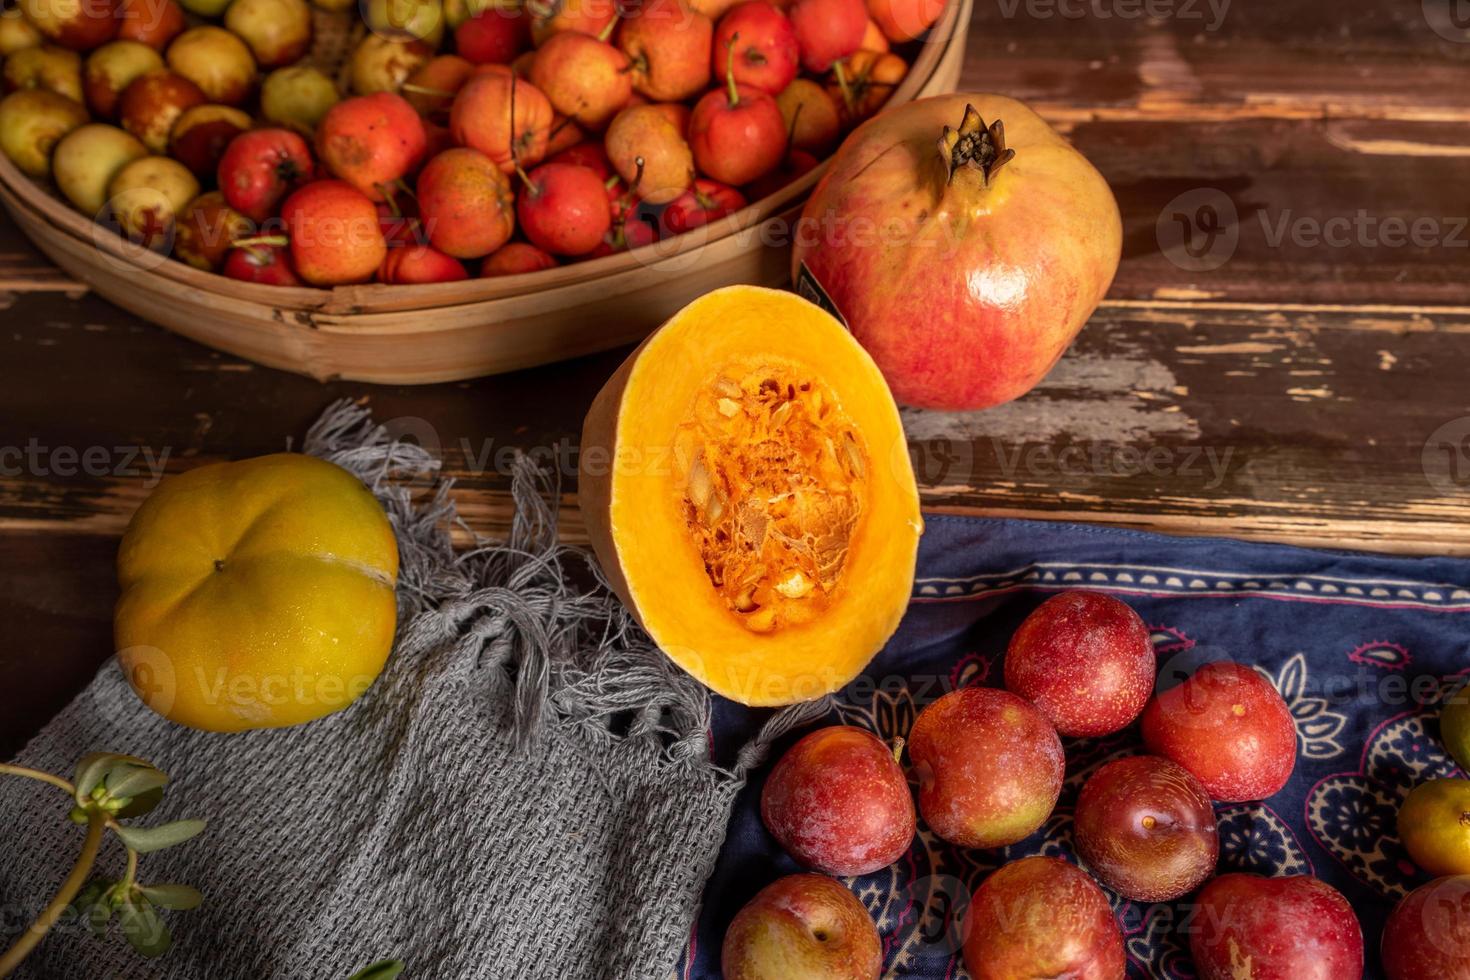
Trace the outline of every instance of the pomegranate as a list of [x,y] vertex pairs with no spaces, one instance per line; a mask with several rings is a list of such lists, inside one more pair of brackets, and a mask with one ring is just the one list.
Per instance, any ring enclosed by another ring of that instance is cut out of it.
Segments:
[[1048,372],[1107,292],[1121,255],[1121,223],[1118,207],[1104,179],[1085,158],[1024,104],[998,95],[959,95],[923,99],[885,112],[859,127],[843,144],[805,206],[795,238],[792,272],[799,292],[837,314],[875,358],[899,402],[921,407],[954,410],[986,408],[1021,396]]

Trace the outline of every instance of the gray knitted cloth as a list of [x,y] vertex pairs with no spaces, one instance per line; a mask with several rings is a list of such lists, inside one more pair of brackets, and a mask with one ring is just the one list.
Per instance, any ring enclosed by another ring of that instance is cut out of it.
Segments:
[[[584,553],[556,544],[552,485],[524,461],[513,476],[517,510],[511,540],[455,555],[447,531],[456,517],[443,483],[431,487],[434,460],[416,446],[391,442],[361,408],[339,403],[312,428],[305,448],[358,474],[380,497],[397,531],[402,559],[399,640],[384,672],[364,697],[346,710],[301,727],[236,734],[203,733],[172,724],[143,706],[112,663],[21,752],[21,763],[69,775],[81,755],[98,749],[142,755],[173,776],[163,805],[140,823],[201,816],[210,822],[203,836],[142,858],[141,881],[192,883],[206,900],[193,912],[164,912],[175,946],[156,961],[142,959],[115,933],[99,940],[70,918],[57,925],[22,967],[21,977],[71,978],[338,978],[386,956],[407,962],[406,978],[661,978],[669,976],[683,948],[745,770],[759,762],[771,740],[825,708],[818,703],[776,715],[730,771],[709,762],[709,700],[702,688],[655,650],[599,579],[579,588],[567,578],[573,564],[592,566]],[[29,780],[0,778],[0,904],[4,946],[41,910],[75,860],[83,830],[67,822],[65,794]],[[120,877],[123,850],[109,838],[98,869]]]

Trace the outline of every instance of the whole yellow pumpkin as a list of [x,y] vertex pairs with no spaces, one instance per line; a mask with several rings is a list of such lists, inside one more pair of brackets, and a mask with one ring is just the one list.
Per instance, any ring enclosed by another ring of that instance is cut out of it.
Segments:
[[115,611],[115,636],[120,664],[134,689],[151,708],[175,722],[210,731],[234,731],[295,725],[342,709],[363,693],[381,671],[391,648],[396,622],[397,544],[381,505],[358,479],[339,467],[314,457],[284,453],[237,462],[208,465],[164,480],[136,512],[119,547],[118,572],[122,593]]

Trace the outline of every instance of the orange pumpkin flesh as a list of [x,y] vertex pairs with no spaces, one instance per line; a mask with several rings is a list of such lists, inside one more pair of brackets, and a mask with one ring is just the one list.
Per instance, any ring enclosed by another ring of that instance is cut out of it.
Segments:
[[584,424],[579,500],[597,556],[612,586],[665,654],[716,692],[742,703],[762,706],[794,703],[837,690],[857,675],[895,630],[909,599],[921,522],[918,497],[895,404],[872,359],[830,315],[789,293],[736,285],[708,294],[681,310],[631,355],[597,397]]

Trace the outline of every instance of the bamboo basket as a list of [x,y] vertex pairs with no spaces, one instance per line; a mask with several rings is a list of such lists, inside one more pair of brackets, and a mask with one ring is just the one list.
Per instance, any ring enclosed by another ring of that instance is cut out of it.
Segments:
[[[706,227],[632,251],[529,274],[428,285],[355,285],[325,289],[276,287],[235,281],[143,250],[72,209],[46,186],[23,175],[0,154],[0,200],[21,229],[49,259],[102,296],[138,316],[204,344],[262,364],[319,378],[402,384],[443,382],[520,369],[634,343],[693,298],[719,286],[739,282],[778,286],[789,282],[789,242],[783,241],[825,165],[776,193]],[[962,68],[972,0],[951,0],[889,104],[954,91]]]

